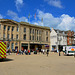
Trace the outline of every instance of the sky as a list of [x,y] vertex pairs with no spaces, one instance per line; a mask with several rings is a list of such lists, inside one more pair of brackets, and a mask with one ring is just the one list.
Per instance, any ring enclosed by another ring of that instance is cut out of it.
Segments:
[[10,19],[18,22],[25,21],[23,22],[28,22],[32,24],[42,26],[46,26],[52,28],[52,27],[56,29],[65,30],[65,31],[67,30],[71,30],[75,31],[75,0],[0,0],[0,19]]

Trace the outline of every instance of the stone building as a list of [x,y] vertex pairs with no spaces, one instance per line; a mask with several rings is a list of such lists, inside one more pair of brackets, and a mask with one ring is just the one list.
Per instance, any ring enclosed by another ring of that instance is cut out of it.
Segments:
[[18,48],[18,50],[21,50],[22,48],[32,50],[33,49],[37,50],[35,49],[49,48],[50,50],[50,28],[49,27],[39,26],[27,23],[28,22],[18,22],[8,19],[0,19],[0,40],[2,40],[6,42],[7,46],[7,48],[11,50],[14,49]]

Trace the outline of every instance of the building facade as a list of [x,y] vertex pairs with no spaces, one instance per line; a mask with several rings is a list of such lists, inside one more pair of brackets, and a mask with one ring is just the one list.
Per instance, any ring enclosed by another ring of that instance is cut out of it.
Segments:
[[48,27],[39,26],[30,24],[25,22],[17,22],[12,20],[6,19],[0,19],[0,40],[2,40],[6,42],[7,46],[8,49],[13,50],[11,49],[16,49],[17,48],[19,50],[23,49],[21,48],[32,50],[30,49],[34,49],[37,50],[35,49],[49,48],[50,50],[50,28]]
[[[67,45],[67,35],[66,31],[62,31],[57,29],[53,29],[53,27],[50,34],[50,40],[51,46],[51,50],[59,50],[59,48],[61,48],[62,51],[62,49],[64,48],[62,47]],[[59,47],[59,46],[60,46],[60,47]]]
[[67,45],[73,45],[74,43],[74,39],[75,41],[74,36],[74,31],[69,31],[71,30],[67,31]]

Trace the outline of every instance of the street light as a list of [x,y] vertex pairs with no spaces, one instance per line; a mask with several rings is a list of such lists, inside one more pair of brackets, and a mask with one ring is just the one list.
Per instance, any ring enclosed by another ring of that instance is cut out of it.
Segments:
[[57,41],[59,41],[59,57],[60,55],[60,43],[62,39],[61,37],[57,37]]

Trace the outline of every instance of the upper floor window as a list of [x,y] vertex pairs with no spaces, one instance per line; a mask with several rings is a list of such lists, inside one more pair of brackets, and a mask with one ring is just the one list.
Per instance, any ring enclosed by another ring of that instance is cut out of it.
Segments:
[[23,39],[26,40],[26,34],[24,34]]
[[17,33],[19,31],[19,27],[17,25]]
[[4,25],[4,30],[6,30],[6,25]]
[[30,35],[32,30],[30,27]]
[[3,35],[3,38],[5,38],[5,32]]
[[10,30],[10,26],[8,26],[8,32]]
[[12,27],[12,31],[14,31],[14,27]]
[[38,31],[37,29],[37,33],[38,35]]
[[11,39],[13,39],[13,33],[11,36]]
[[37,42],[38,40],[38,35],[37,37]]
[[7,39],[9,39],[9,34],[7,34]]
[[46,35],[48,35],[48,31],[46,31]]
[[16,36],[16,39],[18,39],[18,33]]
[[34,34],[33,36],[33,41],[34,39]]
[[39,30],[39,34],[41,34],[41,30]]
[[31,39],[31,34],[30,36],[30,41]]
[[34,33],[34,28],[33,30],[33,35]]
[[1,23],[0,25],[0,30],[1,28]]
[[46,37],[46,41],[48,41],[48,37]]
[[41,41],[41,36],[39,36],[39,41]]
[[24,28],[24,32],[26,32],[26,28]]

